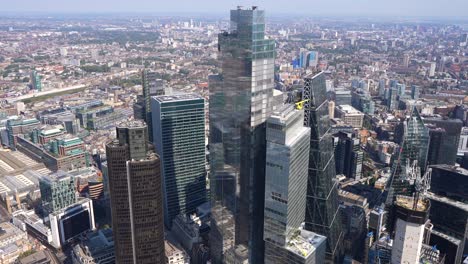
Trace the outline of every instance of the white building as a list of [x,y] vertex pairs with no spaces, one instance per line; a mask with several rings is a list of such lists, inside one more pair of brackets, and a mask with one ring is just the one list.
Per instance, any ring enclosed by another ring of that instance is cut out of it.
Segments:
[[461,131],[459,143],[458,148],[457,155],[463,156],[464,154],[468,152],[468,127],[463,127]]
[[63,209],[49,215],[50,225],[52,232],[52,245],[57,248],[60,248],[75,238],[83,233],[91,230],[95,230],[95,224],[93,208],[91,199],[86,198],[78,200],[78,202]]
[[362,128],[363,124],[363,122],[364,114],[353,107],[349,105],[338,105],[334,108],[336,108],[335,115],[335,117],[342,119],[343,121],[349,125],[350,125],[355,128]]
[[190,263],[190,259],[186,252],[178,245],[174,244],[167,240],[165,240],[165,248],[166,260],[166,264],[188,264]]
[[395,204],[396,208],[395,214],[397,218],[395,228],[395,239],[394,237],[391,258],[391,264],[399,264],[404,263],[413,264],[420,263],[421,255],[421,249],[423,244],[425,225],[428,217],[429,201],[420,199],[417,204],[416,208],[413,208],[414,198],[403,196],[397,196]]

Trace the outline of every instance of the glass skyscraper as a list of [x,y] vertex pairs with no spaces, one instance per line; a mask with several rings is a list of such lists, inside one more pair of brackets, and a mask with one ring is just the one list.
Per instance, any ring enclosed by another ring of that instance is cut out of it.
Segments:
[[184,214],[196,212],[196,207],[206,202],[207,191],[206,180],[206,171],[205,167],[206,161],[205,136],[205,101],[201,96],[194,94],[178,94],[176,95],[154,96],[151,103],[153,123],[154,143],[156,150],[160,157],[162,166],[162,170],[164,195],[164,214],[166,226],[171,227],[173,219],[179,214]]
[[326,250],[327,262],[332,263],[341,263],[342,257],[342,245],[343,237],[340,225],[341,224],[338,204],[337,187],[334,154],[333,138],[330,132],[331,126],[328,111],[328,103],[326,91],[326,82],[323,72],[309,74],[304,80],[305,81],[302,99],[307,101],[304,104],[304,125],[311,128],[309,166],[307,196],[306,214],[305,219],[305,229],[323,235],[327,236],[327,248]]
[[214,263],[237,261],[238,262],[263,263],[264,242],[263,236],[265,166],[265,122],[271,112],[273,101],[275,47],[274,40],[265,38],[265,12],[254,7],[245,10],[240,7],[230,13],[230,31],[219,34],[218,41],[219,56],[222,67],[222,75],[210,77],[210,150],[212,211],[211,240],[212,259]]

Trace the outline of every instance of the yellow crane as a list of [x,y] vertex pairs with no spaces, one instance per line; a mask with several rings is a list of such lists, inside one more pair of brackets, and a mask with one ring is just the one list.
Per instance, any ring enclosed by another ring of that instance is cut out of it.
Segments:
[[303,109],[304,103],[308,102],[310,100],[308,99],[304,100],[303,100],[299,102],[295,103],[296,109],[301,110]]

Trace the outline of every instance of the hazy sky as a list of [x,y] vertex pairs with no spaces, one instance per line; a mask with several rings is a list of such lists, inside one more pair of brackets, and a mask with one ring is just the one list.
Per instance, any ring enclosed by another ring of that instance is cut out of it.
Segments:
[[295,13],[317,15],[344,15],[355,16],[359,15],[414,16],[463,17],[468,18],[468,0],[259,0],[255,1],[234,0],[0,0],[0,12],[46,12],[89,13],[126,12],[163,13],[207,13],[228,14],[228,10],[240,5],[247,6],[256,5],[266,10],[268,14],[282,14]]

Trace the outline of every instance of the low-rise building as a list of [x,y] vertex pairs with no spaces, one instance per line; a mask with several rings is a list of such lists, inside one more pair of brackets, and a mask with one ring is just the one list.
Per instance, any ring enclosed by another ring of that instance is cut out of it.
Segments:
[[82,242],[74,247],[72,251],[72,258],[74,264],[108,264],[115,263],[114,243],[112,231],[111,229],[104,229],[97,232],[90,233],[86,235]]

